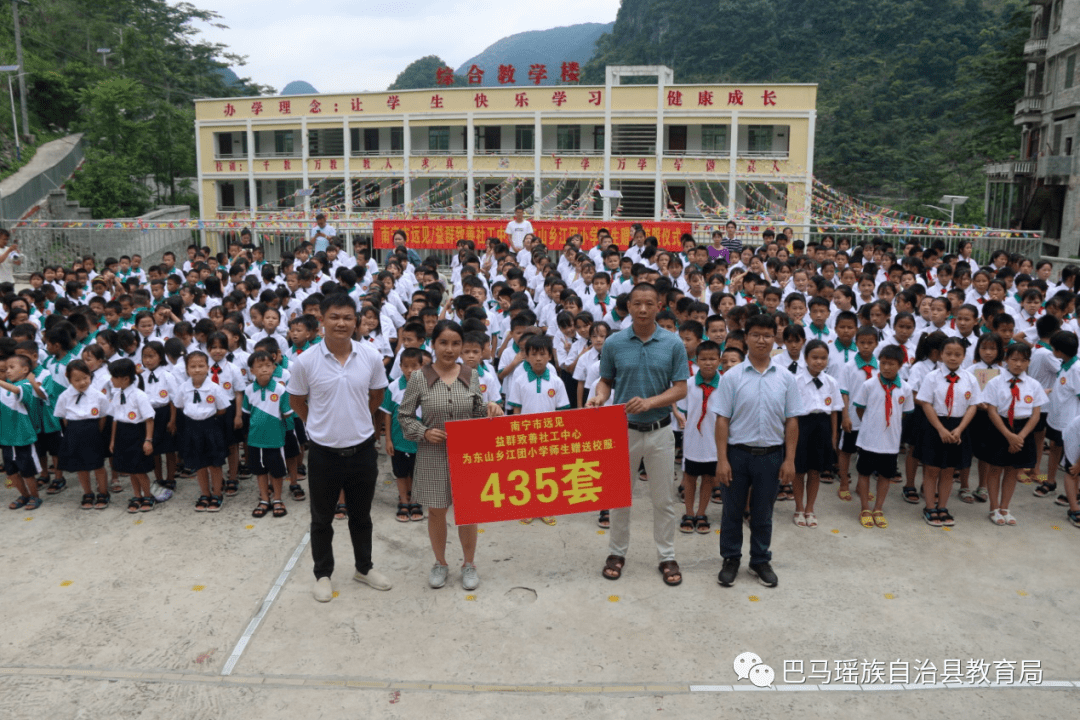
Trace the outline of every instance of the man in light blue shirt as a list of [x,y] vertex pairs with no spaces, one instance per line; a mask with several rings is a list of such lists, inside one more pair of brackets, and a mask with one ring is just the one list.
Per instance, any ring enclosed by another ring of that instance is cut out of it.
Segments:
[[323,212],[316,215],[316,224],[311,230],[311,236],[310,238],[314,245],[314,251],[316,254],[320,252],[325,252],[332,238],[336,237],[336,228],[327,224],[326,216]]
[[797,415],[802,414],[802,401],[793,374],[783,371],[770,361],[775,339],[775,319],[770,315],[758,315],[748,319],[744,328],[748,345],[747,360],[727,371],[709,402],[709,411],[716,414],[717,479],[721,484],[723,503],[720,544],[723,566],[717,581],[727,588],[733,583],[741,561],[743,511],[750,496],[750,570],[766,587],[776,587],[778,580],[771,567],[772,514],[780,483],[789,484],[794,480],[794,462],[798,433]]

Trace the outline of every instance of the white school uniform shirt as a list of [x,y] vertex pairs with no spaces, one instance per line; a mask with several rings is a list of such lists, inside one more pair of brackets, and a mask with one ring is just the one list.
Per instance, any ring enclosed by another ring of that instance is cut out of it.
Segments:
[[844,382],[846,373],[846,367],[858,353],[853,340],[850,347],[846,348],[842,347],[839,343],[839,339],[835,339],[828,344],[829,358],[829,362],[825,372],[834,378],[839,382]]
[[[1014,411],[1014,420],[1027,420],[1032,414],[1033,408],[1038,407],[1043,408],[1048,402],[1049,398],[1040,385],[1025,372],[1019,376],[1019,398],[1015,400]],[[1007,425],[1008,411],[1013,402],[1010,381],[1014,378],[1010,372],[1005,370],[1000,374],[989,381],[983,391],[983,402],[996,407],[998,413]]]
[[947,320],[940,328],[931,322],[926,326],[925,330],[930,333],[937,332],[941,332],[950,337],[959,335],[959,331],[955,329],[954,323]]
[[177,390],[178,386],[175,374],[169,371],[167,367],[159,367],[152,371],[144,369],[142,375],[144,383],[144,390],[154,408],[158,408],[171,402]]
[[[185,416],[193,420],[204,420],[216,415],[219,410],[226,410],[229,406],[229,401],[219,387],[210,381],[208,375],[201,387],[195,388],[193,383],[189,377],[178,389],[173,401],[174,405],[183,412]],[[195,402],[194,395],[196,388],[199,392],[200,398],[199,402]]]
[[114,392],[109,411],[115,422],[137,424],[154,418],[155,412],[146,393],[134,384],[122,390],[118,389]]
[[961,367],[968,370],[975,361],[975,350],[978,340],[978,336],[974,331],[966,337],[959,334],[956,336],[962,341],[966,340],[969,344],[965,351],[965,356],[963,361]]
[[1075,357],[1068,361],[1061,363],[1049,394],[1049,406],[1046,419],[1048,425],[1056,430],[1063,430],[1076,417],[1080,416],[1080,365]]
[[853,432],[860,431],[861,421],[853,405],[855,394],[860,386],[868,380],[864,367],[871,367],[871,379],[877,377],[878,368],[877,357],[873,356],[864,365],[860,355],[855,354],[850,362],[846,364],[843,377],[838,379],[842,396],[847,394],[849,405],[849,416]]
[[968,288],[965,297],[965,303],[973,305],[979,309],[981,315],[981,306],[990,299],[987,293],[980,294],[973,286]]
[[785,346],[781,352],[773,356],[771,362],[779,369],[784,371],[791,372],[791,364],[794,363],[796,364],[795,374],[806,367],[806,362],[803,353],[799,353],[798,357],[793,359],[790,355]]
[[918,393],[922,382],[925,377],[939,368],[939,363],[933,361],[925,358],[924,360],[914,363],[911,368],[908,379],[908,383],[912,393]]
[[557,334],[554,338],[554,343],[558,368],[574,363],[586,348],[587,342],[576,333],[569,349],[566,348],[564,342],[565,337],[562,332],[557,330]]
[[229,351],[226,355],[225,359],[236,367],[244,378],[246,384],[250,379],[251,375],[248,366],[248,360],[251,353],[238,347],[237,349]]
[[877,333],[878,337],[878,347],[886,345],[893,344],[894,334],[892,328],[888,326],[880,329],[871,325]]
[[493,402],[502,406],[502,388],[496,371],[482,361],[476,369],[481,392],[485,402]]
[[897,376],[891,395],[891,413],[887,424],[885,414],[885,406],[886,393],[882,385],[879,374],[875,373],[874,377],[863,382],[856,390],[852,398],[852,407],[864,409],[856,446],[860,449],[879,454],[894,455],[899,452],[902,428],[902,414],[912,412],[914,404],[911,389]]
[[71,421],[103,418],[109,414],[109,401],[108,396],[89,387],[85,392],[81,393],[73,387],[69,387],[58,398],[53,412],[56,418]]
[[946,399],[950,385],[947,378],[952,374],[944,364],[923,378],[918,391],[918,401],[932,404],[935,414],[941,417],[962,418],[970,406],[976,405],[982,402],[982,395],[977,381],[973,374],[961,367],[955,373],[958,378],[953,387],[953,401],[951,411],[946,404]]
[[[839,382],[824,371],[815,377],[811,375],[808,369],[804,367],[796,375],[796,385],[802,397],[803,407],[806,415],[819,412],[829,413],[842,411],[843,404]],[[814,379],[821,380],[821,388],[814,383]]]
[[524,415],[550,412],[569,408],[570,404],[564,383],[559,377],[553,365],[548,364],[543,375],[530,377],[531,367],[526,360],[512,374],[507,386],[507,407],[520,408],[520,414]]
[[718,389],[721,376],[718,371],[711,381],[707,381],[696,371],[687,382],[687,394],[684,401],[685,405],[686,424],[683,433],[683,459],[695,462],[714,462],[718,459],[715,441],[715,430],[716,414],[706,407],[704,392],[704,387],[709,386],[713,387],[709,398]]
[[[1047,393],[1053,405],[1053,397],[1052,390],[1058,386],[1058,379],[1062,364],[1061,360],[1054,356],[1053,352],[1041,344],[1037,344],[1032,349],[1032,355],[1028,370],[1028,374],[1038,382]],[[1064,422],[1060,425],[1054,425],[1055,429],[1063,429]]]
[[207,377],[212,382],[214,366],[220,368],[218,375],[218,384],[226,394],[226,398],[230,401],[234,399],[237,393],[243,393],[248,383],[246,378],[240,371],[238,367],[224,359],[219,363],[214,363],[211,359],[210,364],[210,370]]
[[1080,460],[1080,415],[1073,418],[1062,432],[1063,439],[1064,453],[1069,465],[1076,465]]
[[380,354],[383,358],[394,358],[394,353],[389,342],[385,335],[378,333],[365,336],[362,341],[370,343]]
[[579,356],[578,361],[572,377],[580,382],[586,382],[588,379],[588,372],[591,365],[599,363],[600,355],[595,348],[590,347]]

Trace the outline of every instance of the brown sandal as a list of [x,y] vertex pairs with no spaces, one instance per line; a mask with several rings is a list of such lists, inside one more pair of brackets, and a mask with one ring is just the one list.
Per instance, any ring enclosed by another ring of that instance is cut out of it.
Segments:
[[[676,586],[680,585],[682,581],[682,577],[680,569],[676,561],[672,560],[659,563],[659,569],[663,576],[664,583],[669,586]],[[680,577],[676,582],[671,579],[674,575]]]
[[621,576],[622,570],[625,563],[625,556],[609,555],[606,559],[602,573],[605,578],[611,580],[618,580]]

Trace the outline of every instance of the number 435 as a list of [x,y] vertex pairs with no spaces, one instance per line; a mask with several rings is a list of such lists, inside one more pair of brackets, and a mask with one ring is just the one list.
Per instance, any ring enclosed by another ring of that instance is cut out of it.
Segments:
[[[532,479],[528,472],[518,470],[510,472],[507,478],[508,483],[514,485],[513,494],[508,496],[503,492],[499,472],[494,472],[489,476],[480,495],[480,499],[485,502],[492,502],[496,508],[501,508],[505,499],[515,506],[522,506],[530,502],[533,496],[533,492],[529,486]],[[534,488],[537,500],[542,503],[551,503],[557,498],[559,491],[557,483],[554,479],[546,476],[555,472],[555,467],[549,468],[540,468],[536,470]]]

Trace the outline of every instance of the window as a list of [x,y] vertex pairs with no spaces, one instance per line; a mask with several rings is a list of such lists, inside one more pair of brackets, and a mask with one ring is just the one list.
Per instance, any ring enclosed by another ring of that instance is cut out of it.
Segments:
[[581,130],[580,126],[576,125],[561,125],[557,127],[557,150],[562,151],[580,151]]
[[391,189],[391,206],[403,206],[405,201],[404,198],[405,197],[404,193],[405,189],[404,186],[396,185]]
[[534,184],[532,180],[526,180],[523,184],[515,189],[515,207],[525,205],[527,200],[531,202],[533,201],[534,189]]
[[430,152],[449,152],[449,126],[434,126],[429,128],[428,137],[428,146]]
[[390,130],[390,149],[392,153],[403,153],[404,149],[403,144],[404,132],[404,128],[400,127],[392,127]]
[[1064,80],[1064,88],[1068,89],[1073,87],[1075,78],[1076,58],[1076,54],[1074,53],[1067,58],[1066,62]]
[[276,154],[286,155],[290,155],[294,154],[294,134],[292,130],[284,130],[282,131],[274,131],[274,145]]
[[364,128],[364,146],[363,148],[366,153],[378,153],[380,148],[379,135],[380,132],[378,128]]
[[1064,127],[1064,123],[1055,123],[1052,130],[1051,149],[1051,155],[1056,155],[1060,154],[1062,137]]
[[230,182],[220,183],[220,208],[230,208],[235,207],[235,190],[234,185]]
[[598,125],[593,127],[593,139],[595,152],[603,155],[605,142],[605,127],[602,125]]
[[515,150],[518,152],[532,152],[535,148],[535,144],[534,127],[530,125],[519,125],[515,127]]
[[294,195],[300,188],[302,181],[292,180],[276,180],[276,189],[277,203],[278,207],[295,207],[297,199]]
[[752,125],[748,127],[748,151],[751,153],[768,153],[772,151],[773,143],[773,126],[760,126]]
[[703,125],[701,129],[702,133],[702,152],[705,154],[727,154],[729,151],[729,125]]
[[1073,137],[1071,136],[1065,138],[1064,147],[1064,155],[1068,156],[1072,156],[1073,144]]
[[1052,31],[1055,32],[1059,31],[1061,27],[1062,5],[1062,0],[1054,0],[1052,12]]

